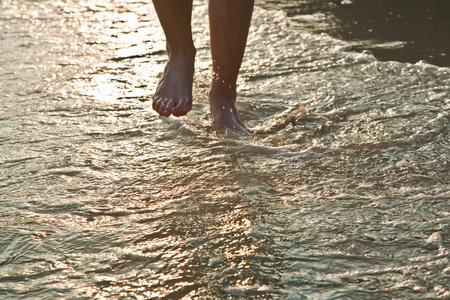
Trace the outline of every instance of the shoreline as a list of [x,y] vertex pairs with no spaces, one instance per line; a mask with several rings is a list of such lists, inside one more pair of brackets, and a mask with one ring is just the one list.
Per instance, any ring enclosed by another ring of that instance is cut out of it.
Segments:
[[308,0],[264,0],[257,4],[266,9],[274,9],[283,10],[298,30],[305,31],[316,34],[325,33],[332,37],[340,39],[351,44],[353,51],[361,52],[369,49],[379,61],[395,61],[409,63],[424,61],[437,66],[450,67],[450,19],[450,2],[439,0],[424,1],[418,0],[400,0],[395,2],[387,0],[354,0],[332,1]]

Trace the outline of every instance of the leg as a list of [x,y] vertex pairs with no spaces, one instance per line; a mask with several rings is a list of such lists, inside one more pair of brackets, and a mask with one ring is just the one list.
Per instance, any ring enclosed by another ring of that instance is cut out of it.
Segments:
[[168,116],[172,115],[177,116],[185,115],[192,108],[192,89],[194,69],[195,54],[195,50],[192,39],[191,24],[192,4],[192,0],[153,0],[153,3],[166,37],[168,58],[163,77],[159,83],[153,98],[153,109],[163,116]]
[[211,47],[214,77],[212,83],[209,98],[212,116],[219,132],[225,133],[229,131],[241,134],[249,134],[251,133],[238,118],[237,111],[235,105],[237,93],[236,90],[236,84],[240,67],[243,59],[252,14],[253,10],[254,0],[210,0],[209,6],[211,41]]

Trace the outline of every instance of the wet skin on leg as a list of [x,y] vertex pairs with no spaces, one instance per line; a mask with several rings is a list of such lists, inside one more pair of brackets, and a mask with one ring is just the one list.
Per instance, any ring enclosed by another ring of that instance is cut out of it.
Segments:
[[[216,131],[223,133],[231,132],[241,134],[247,134],[251,133],[239,119],[235,105],[236,99],[236,82],[244,54],[253,8],[254,0],[210,0],[209,5],[211,40],[211,49],[214,74],[209,97],[211,113]],[[153,107],[161,116],[179,116],[184,115],[192,108],[192,89],[194,69],[195,51],[192,39],[191,22],[192,0],[153,0],[154,6],[166,36],[169,59],[163,77],[159,83],[153,99]]]
[[195,53],[195,48],[193,44],[191,28],[192,0],[153,0],[153,3],[166,37],[168,58],[163,77],[158,84],[153,100],[153,109],[163,116],[181,116],[186,114],[191,110],[192,104],[192,88],[194,71]]
[[238,117],[237,110],[235,105],[237,92],[236,89],[236,84],[240,67],[243,59],[254,5],[254,0],[210,0],[209,5],[209,9],[211,40],[211,48],[213,63],[213,78],[209,97],[211,112],[216,130],[221,133],[231,132],[241,134],[249,134],[252,132],[244,126]]

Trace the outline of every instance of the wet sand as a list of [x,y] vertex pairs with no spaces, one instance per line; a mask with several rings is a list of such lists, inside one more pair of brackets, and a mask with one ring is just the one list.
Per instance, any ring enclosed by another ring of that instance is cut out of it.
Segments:
[[300,30],[315,33],[326,33],[333,37],[341,39],[351,43],[355,51],[371,50],[377,59],[383,61],[395,61],[413,63],[423,60],[438,66],[450,66],[450,1],[442,0],[423,1],[419,0],[349,0],[337,1],[309,0],[266,0],[259,4],[266,8],[283,9],[293,21],[294,25]]

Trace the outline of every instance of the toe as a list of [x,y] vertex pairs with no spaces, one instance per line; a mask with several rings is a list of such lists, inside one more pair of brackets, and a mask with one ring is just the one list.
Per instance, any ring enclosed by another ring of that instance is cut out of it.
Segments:
[[183,110],[178,107],[173,107],[171,111],[171,114],[177,117],[182,116],[187,114],[187,112]]
[[178,104],[171,109],[171,113],[175,116],[181,116],[185,115],[191,110],[192,102],[189,98],[183,98]]
[[173,100],[168,98],[164,98],[163,105],[161,105],[160,110],[160,115],[165,116],[169,116],[171,115],[171,111],[173,107],[174,103],[174,101]]
[[161,105],[161,101],[162,99],[160,97],[156,96],[152,98],[154,99],[153,100],[152,105],[153,109],[159,113],[159,112]]

